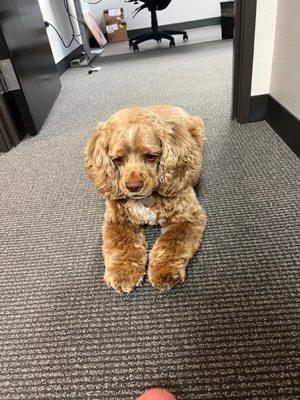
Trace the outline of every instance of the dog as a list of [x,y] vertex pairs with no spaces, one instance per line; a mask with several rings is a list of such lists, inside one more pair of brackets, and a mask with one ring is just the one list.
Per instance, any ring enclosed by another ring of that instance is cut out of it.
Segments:
[[171,105],[160,105],[142,108],[129,108],[116,112],[105,122],[100,122],[93,132],[87,143],[85,151],[85,167],[86,173],[98,191],[106,199],[106,209],[102,233],[105,268],[104,279],[107,285],[119,292],[130,292],[143,281],[147,262],[147,247],[141,225],[154,225],[159,224],[162,228],[161,234],[149,255],[148,277],[153,286],[162,290],[169,289],[178,283],[184,283],[187,264],[199,247],[201,242],[206,224],[206,214],[198,201],[193,188],[199,178],[201,167],[201,151],[204,138],[203,123],[199,117],[191,116],[182,109]]

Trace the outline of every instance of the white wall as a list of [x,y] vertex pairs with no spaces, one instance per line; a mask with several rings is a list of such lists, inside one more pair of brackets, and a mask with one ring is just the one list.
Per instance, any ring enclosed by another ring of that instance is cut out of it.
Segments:
[[[166,9],[158,12],[158,20],[159,24],[163,25],[189,21],[210,18],[220,16],[220,0],[173,0]],[[99,4],[93,5],[89,5],[90,10],[103,29],[103,10],[111,8],[116,8],[123,7],[127,20],[127,26],[128,30],[144,28],[151,26],[151,20],[149,11],[146,9],[142,11],[133,19],[132,16],[132,12],[139,6],[132,3],[126,3],[122,0],[102,0]],[[140,6],[143,3],[139,3]]]
[[[63,38],[65,42],[69,43],[71,39],[71,29],[67,14],[63,4],[63,0],[39,0],[39,3],[43,17],[44,21],[47,21],[53,24],[57,29]],[[54,59],[56,63],[60,61],[63,58],[79,46],[75,41],[72,44],[69,48],[64,48],[59,38],[53,28],[47,28],[47,32],[51,48],[53,53]],[[75,13],[73,1],[69,1],[70,10],[73,15],[77,15]],[[73,24],[77,33],[79,33],[78,24],[74,19]]]
[[[269,93],[272,68],[273,53],[275,34],[277,7],[277,0],[257,0],[255,35],[254,50],[253,63],[251,96]],[[283,0],[289,3],[290,0]]]
[[300,119],[300,0],[278,0],[277,20],[273,61],[270,90],[270,94],[289,111]]

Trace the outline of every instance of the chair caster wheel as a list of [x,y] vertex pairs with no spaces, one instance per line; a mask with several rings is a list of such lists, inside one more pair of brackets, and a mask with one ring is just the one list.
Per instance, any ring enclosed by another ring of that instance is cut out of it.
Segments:
[[171,48],[175,47],[175,41],[170,41],[170,46]]
[[139,48],[137,44],[133,44],[133,48],[134,52],[139,52]]
[[183,36],[183,40],[186,41],[188,41],[188,35],[186,32]]

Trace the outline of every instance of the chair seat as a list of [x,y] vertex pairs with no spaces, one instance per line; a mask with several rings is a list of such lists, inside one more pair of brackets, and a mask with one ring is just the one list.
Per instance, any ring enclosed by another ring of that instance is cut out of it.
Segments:
[[[140,2],[144,3],[144,5],[137,8],[137,11],[140,7],[141,8],[138,12],[145,8],[148,8],[149,11],[154,10],[163,10],[168,7],[172,0],[138,0]],[[131,0],[127,0],[127,2],[132,2],[137,3],[137,0]]]

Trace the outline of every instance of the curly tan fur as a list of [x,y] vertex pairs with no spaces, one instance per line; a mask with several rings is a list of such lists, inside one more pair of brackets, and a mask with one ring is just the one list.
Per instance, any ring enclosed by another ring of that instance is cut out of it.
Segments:
[[[148,273],[151,284],[160,289],[168,289],[178,283],[182,283],[185,278],[187,264],[200,245],[206,223],[206,216],[196,197],[193,188],[199,178],[201,166],[201,150],[204,137],[202,120],[198,117],[190,116],[182,109],[169,105],[135,108],[122,110],[112,115],[107,122],[99,123],[88,142],[86,148],[85,170],[87,174],[99,192],[106,200],[106,209],[103,230],[103,251],[105,263],[105,272],[104,277],[106,284],[119,292],[129,292],[141,283],[144,278],[147,260],[147,249],[145,239],[140,224],[160,224],[162,231],[150,254]],[[150,207],[144,200],[152,195]]]

